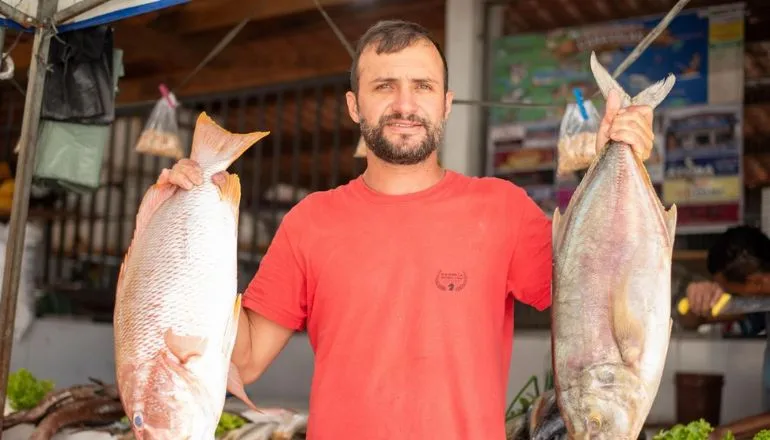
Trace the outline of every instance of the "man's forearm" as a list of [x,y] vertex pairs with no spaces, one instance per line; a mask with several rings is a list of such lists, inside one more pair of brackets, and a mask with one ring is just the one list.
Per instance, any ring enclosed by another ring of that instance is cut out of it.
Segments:
[[289,341],[293,331],[267,319],[253,311],[243,308],[240,315],[236,340],[231,359],[238,369],[244,384],[248,384],[255,381],[260,377]]

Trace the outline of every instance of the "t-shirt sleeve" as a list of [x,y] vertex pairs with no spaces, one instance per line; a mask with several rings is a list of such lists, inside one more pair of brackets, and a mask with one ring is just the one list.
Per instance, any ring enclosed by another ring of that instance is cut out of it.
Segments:
[[519,301],[542,311],[551,306],[552,260],[552,225],[550,220],[539,206],[521,189],[517,188],[512,199],[511,212],[519,217],[518,228],[513,228],[517,233],[512,237],[514,249],[509,269],[507,290]]
[[307,297],[306,266],[303,252],[298,245],[301,241],[297,233],[300,229],[296,227],[297,221],[297,212],[293,209],[286,214],[278,228],[275,235],[259,265],[257,272],[244,293],[243,306],[282,326],[295,330],[302,330],[305,326],[307,314]]

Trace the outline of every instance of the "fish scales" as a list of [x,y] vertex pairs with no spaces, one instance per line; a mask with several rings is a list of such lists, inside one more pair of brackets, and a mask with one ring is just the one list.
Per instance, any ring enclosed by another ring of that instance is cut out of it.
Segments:
[[[675,205],[666,211],[656,195],[644,165],[628,145],[610,141],[594,159],[564,213],[554,212],[554,257],[552,343],[556,399],[570,439],[595,439],[632,440],[638,437],[657,392],[667,352],[671,326],[670,307],[670,278],[676,216]],[[605,98],[612,88],[620,92],[623,108],[630,104],[657,107],[674,85],[673,75],[651,86],[631,99],[591,54],[591,68]]]
[[231,391],[255,410],[255,406],[246,396],[238,373],[230,361],[240,313],[240,296],[237,291],[237,240],[240,185],[237,175],[227,175],[224,184],[214,184],[212,175],[224,170],[248,148],[268,133],[231,134],[218,126],[203,112],[196,122],[191,159],[199,163],[203,172],[203,183],[190,190],[182,190],[169,183],[156,183],[145,194],[137,214],[136,230],[119,275],[114,319],[117,381],[122,403],[137,439],[212,439],[223,408],[226,390]]

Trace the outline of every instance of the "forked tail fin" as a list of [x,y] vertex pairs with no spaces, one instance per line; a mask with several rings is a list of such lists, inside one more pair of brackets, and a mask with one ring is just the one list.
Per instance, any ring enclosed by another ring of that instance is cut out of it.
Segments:
[[621,99],[621,109],[632,105],[646,105],[650,106],[654,109],[666,98],[672,89],[676,81],[675,75],[669,73],[666,78],[651,85],[632,98],[626,92],[604,67],[598,61],[594,51],[590,58],[591,69],[599,88],[606,100],[611,89],[615,89],[619,92]]
[[194,131],[190,158],[198,163],[206,174],[212,175],[225,170],[251,146],[269,134],[269,132],[232,133],[221,127],[203,111],[197,119]]

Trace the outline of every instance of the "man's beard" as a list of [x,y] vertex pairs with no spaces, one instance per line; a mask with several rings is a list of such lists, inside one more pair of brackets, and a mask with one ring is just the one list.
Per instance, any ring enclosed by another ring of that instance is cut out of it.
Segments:
[[[385,162],[397,165],[413,165],[425,161],[432,153],[438,149],[443,137],[443,124],[435,127],[428,121],[415,115],[404,116],[399,113],[394,113],[380,119],[379,123],[375,126],[370,125],[365,118],[361,118],[360,127],[362,136],[369,150],[376,156]],[[421,124],[426,132],[426,136],[418,146],[407,146],[411,135],[399,135],[400,143],[394,144],[384,136],[384,128],[390,120],[404,120]]]

